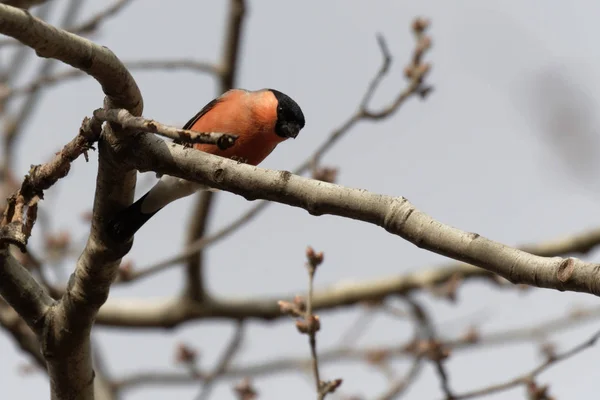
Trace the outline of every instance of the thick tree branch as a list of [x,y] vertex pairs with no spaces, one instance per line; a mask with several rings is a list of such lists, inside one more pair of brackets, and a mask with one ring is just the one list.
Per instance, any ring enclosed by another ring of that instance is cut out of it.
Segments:
[[600,294],[600,281],[597,276],[600,269],[597,265],[574,258],[549,258],[537,256],[487,239],[475,233],[465,232],[441,223],[420,211],[405,198],[381,195],[297,176],[285,171],[268,170],[243,164],[173,144],[167,144],[159,139],[144,135],[136,138],[135,151],[124,151],[121,156],[134,163],[140,171],[150,170],[190,180],[240,195],[249,200],[261,198],[305,209],[312,215],[335,215],[371,223],[405,239],[421,248],[480,267],[504,277],[510,281],[540,287],[589,293],[596,295]]
[[[119,299],[106,303],[99,313],[97,323],[110,325],[134,327],[157,327],[174,326],[194,319],[215,318],[241,318],[276,319],[282,316],[276,303],[278,299],[292,300],[293,294],[269,298],[256,298],[240,299],[235,301],[218,299],[202,304],[192,301],[185,301],[178,298],[152,301]],[[498,276],[487,270],[463,263],[455,262],[429,268],[418,267],[411,273],[358,282],[336,284],[331,287],[316,291],[313,298],[313,307],[315,311],[321,311],[350,306],[366,301],[381,300],[391,296],[405,295],[417,290],[424,290],[445,284],[454,279],[466,280],[479,279],[494,279]],[[527,245],[520,247],[524,251],[544,257],[552,257],[570,254],[585,254],[600,244],[600,229],[592,230],[534,245]]]
[[124,108],[137,115],[141,112],[143,105],[140,92],[135,82],[127,70],[118,59],[108,48],[94,44],[88,40],[52,26],[20,9],[0,4],[0,33],[11,36],[35,50],[38,56],[46,58],[54,58],[81,70],[95,78],[101,85],[105,94],[110,98],[110,108]]
[[[135,172],[126,170],[110,157],[114,148],[119,146],[112,127],[106,124],[99,146],[100,159],[91,232],[86,248],[80,258],[65,294],[46,316],[40,339],[44,356],[47,361],[53,399],[94,399],[94,380],[89,334],[97,311],[107,298],[110,285],[115,278],[121,257],[129,250],[131,243],[115,245],[103,236],[103,221],[113,215],[119,209],[131,202],[135,183]],[[138,87],[127,70],[113,53],[105,47],[96,45],[89,41],[51,26],[21,10],[0,4],[0,32],[13,37],[32,48],[42,57],[58,59],[93,76],[101,85],[106,96],[105,103],[106,108],[124,108],[134,115],[142,114],[143,102]],[[117,131],[121,139],[126,137]]]

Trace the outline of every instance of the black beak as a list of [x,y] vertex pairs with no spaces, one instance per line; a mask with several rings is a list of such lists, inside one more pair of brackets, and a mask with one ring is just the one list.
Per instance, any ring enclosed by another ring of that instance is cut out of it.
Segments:
[[299,124],[295,124],[291,123],[289,125],[288,123],[287,129],[288,133],[287,136],[294,139],[297,137],[301,129],[300,125]]

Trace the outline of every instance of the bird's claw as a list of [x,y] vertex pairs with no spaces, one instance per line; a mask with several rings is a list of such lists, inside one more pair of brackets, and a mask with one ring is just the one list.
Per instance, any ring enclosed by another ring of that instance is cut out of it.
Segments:
[[237,162],[238,164],[243,163],[248,163],[248,159],[246,158],[241,157],[237,156],[231,156],[230,159]]

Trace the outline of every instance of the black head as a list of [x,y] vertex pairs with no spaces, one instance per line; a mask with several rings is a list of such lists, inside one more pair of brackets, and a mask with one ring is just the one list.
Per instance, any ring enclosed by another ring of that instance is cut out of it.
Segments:
[[277,116],[277,121],[275,127],[275,131],[278,136],[285,138],[296,138],[298,134],[305,124],[304,114],[298,104],[287,95],[279,91],[273,89],[269,89],[275,96],[278,101]]

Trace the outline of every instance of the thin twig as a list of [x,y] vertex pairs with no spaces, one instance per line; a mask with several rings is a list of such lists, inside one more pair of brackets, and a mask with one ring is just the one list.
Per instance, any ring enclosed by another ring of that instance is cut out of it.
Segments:
[[126,110],[122,109],[98,109],[94,111],[94,117],[101,121],[107,121],[119,124],[126,128],[142,130],[142,131],[155,133],[165,137],[181,141],[185,143],[202,143],[218,145],[222,149],[231,148],[238,136],[224,133],[206,132],[197,132],[189,130],[177,128],[162,124],[156,121],[134,116]]
[[424,355],[431,360],[440,379],[442,389],[445,395],[445,400],[454,400],[455,396],[450,388],[448,373],[443,361],[448,357],[447,351],[437,337],[434,325],[425,308],[414,299],[407,296],[403,298],[409,305],[415,320],[419,322],[420,329],[425,336],[426,343],[425,347],[424,354],[418,354],[417,357]]
[[132,0],[117,0],[111,5],[105,9],[92,16],[87,20],[82,23],[72,27],[66,27],[69,32],[82,35],[83,34],[88,34],[98,29],[101,23],[103,23],[109,18],[114,16],[132,2]]
[[[78,34],[88,34],[99,28],[100,24],[106,21],[110,17],[114,16],[128,4],[133,0],[117,0],[117,1],[105,9],[92,16],[87,20],[75,26],[71,23],[64,28],[71,33]],[[0,48],[7,46],[16,46],[22,44],[18,41],[13,39],[0,40]],[[45,19],[45,16],[37,15],[41,19]],[[45,0],[36,0],[41,3]],[[54,3],[49,1],[46,3]],[[35,0],[29,0],[32,1],[37,1]]]
[[319,322],[312,322],[315,316],[313,316],[312,304],[315,270],[316,272],[316,266],[309,266],[308,292],[306,304],[306,314],[305,319],[309,324],[308,334],[312,363],[312,370],[314,375],[316,390],[319,395],[319,399],[325,398],[325,394],[321,393],[321,381],[319,369],[317,348],[316,347],[316,336],[317,328],[312,328],[310,324],[316,324]]
[[241,346],[244,335],[244,325],[243,321],[238,321],[235,332],[230,342],[221,356],[217,364],[212,372],[205,376],[200,393],[196,396],[195,400],[207,400],[211,395],[216,379],[225,372],[239,350]]
[[307,261],[306,265],[308,273],[308,292],[305,304],[301,302],[293,303],[284,302],[280,301],[279,304],[282,310],[288,314],[297,316],[303,318],[296,321],[296,327],[300,333],[305,334],[309,337],[309,345],[311,353],[311,364],[315,382],[317,397],[318,400],[323,400],[329,393],[333,393],[342,383],[342,379],[337,379],[330,381],[325,381],[321,380],[319,366],[316,338],[316,334],[320,329],[320,320],[318,316],[313,314],[313,306],[312,306],[314,287],[314,279],[317,268],[323,263],[324,257],[322,252],[317,253],[309,246],[306,252]]
[[[20,135],[24,127],[29,121],[40,102],[41,98],[40,93],[36,90],[30,92],[14,117],[8,117],[10,123],[6,124],[4,135],[5,137],[5,144],[7,147],[5,165],[12,165],[13,151],[11,151],[15,142]],[[83,0],[71,0],[63,16],[60,26],[64,27],[73,23],[80,12],[83,5]],[[54,58],[47,58],[41,62],[37,71],[34,79],[42,79],[52,73],[52,71],[58,64]],[[16,80],[17,76],[23,68],[17,63],[13,63],[13,73],[9,76],[12,81]],[[28,47],[24,45],[23,49],[19,49],[15,57],[19,57],[19,53],[24,49],[27,55],[31,53]],[[40,18],[50,11],[46,9],[47,5],[43,5]],[[4,103],[7,99],[1,98],[0,103]],[[25,58],[21,59],[24,63]],[[4,107],[8,106],[5,103]]]
[[408,371],[405,375],[400,377],[394,381],[386,391],[377,398],[379,400],[392,400],[397,398],[403,394],[410,386],[411,383],[415,382],[418,375],[422,369],[423,363],[423,357],[416,356],[414,359]]
[[461,394],[455,395],[454,400],[460,400],[473,398],[491,394],[507,390],[520,385],[528,384],[534,380],[534,378],[546,370],[562,361],[574,356],[595,345],[600,335],[600,331],[584,342],[563,353],[550,357],[541,364],[525,374],[502,383],[491,385],[486,387]]
[[[549,334],[577,328],[583,324],[598,320],[600,316],[600,307],[585,309],[533,325],[489,334],[480,334],[475,337],[471,335],[462,335],[456,338],[449,338],[441,341],[442,346],[453,351],[482,349],[494,346],[506,346],[538,339]],[[406,358],[414,358],[413,339],[408,342],[386,347],[380,346],[376,347],[358,348],[354,346],[340,346],[334,349],[320,351],[318,363],[363,362],[371,357],[372,353],[385,354],[387,358],[396,360]],[[229,368],[219,379],[249,376],[258,377],[291,372],[302,369],[311,364],[310,358],[283,357],[278,359],[266,360],[247,365],[236,365]],[[131,388],[139,385],[158,384],[169,384],[174,385],[194,382],[198,380],[185,374],[150,372],[139,372],[128,377],[124,377],[115,383],[116,387]]]
[[379,70],[369,84],[365,93],[359,105],[359,109],[366,110],[371,100],[381,81],[387,74],[391,65],[392,61],[392,56],[384,36],[380,34],[376,34],[376,39],[382,54],[383,60]]
[[[50,75],[40,76],[34,79],[22,86],[14,88],[6,87],[1,87],[0,98],[0,102],[9,98],[30,94],[41,89],[46,89],[53,86],[71,80],[86,77],[88,76],[79,70],[66,70]],[[161,60],[140,60],[124,62],[125,66],[131,71],[165,70],[180,69],[194,71],[211,74],[216,74],[218,69],[212,64],[191,59]]]

